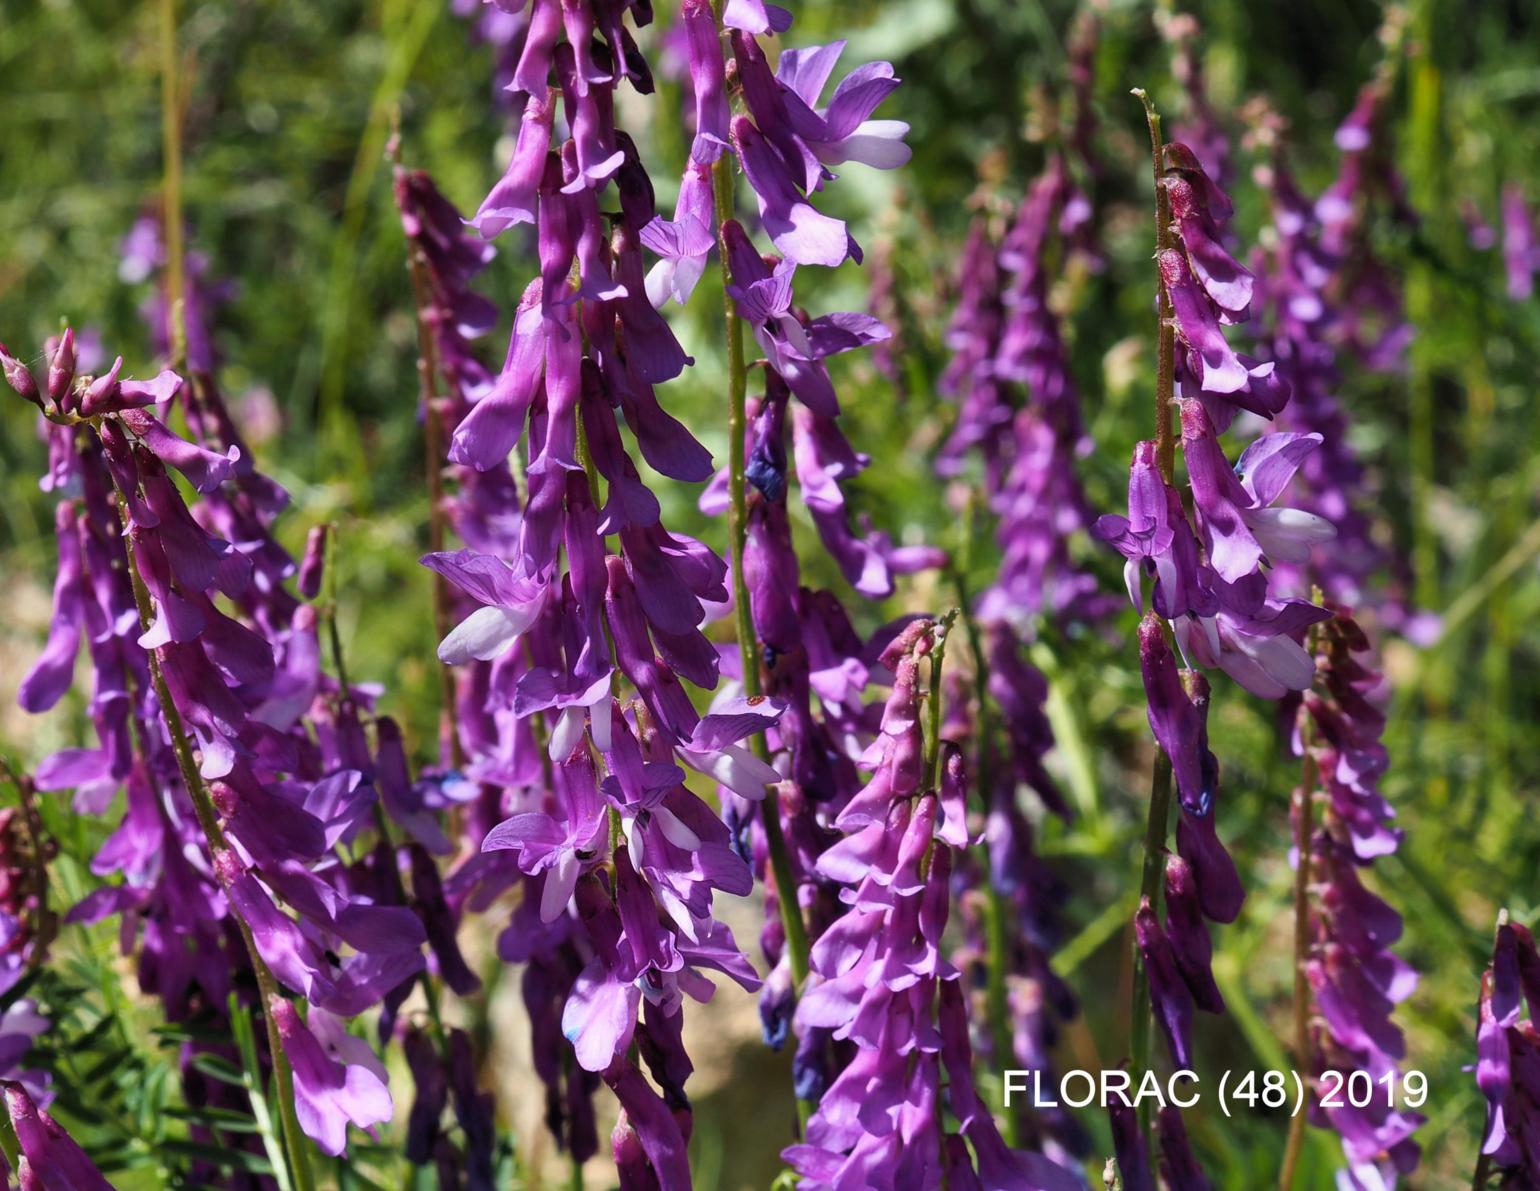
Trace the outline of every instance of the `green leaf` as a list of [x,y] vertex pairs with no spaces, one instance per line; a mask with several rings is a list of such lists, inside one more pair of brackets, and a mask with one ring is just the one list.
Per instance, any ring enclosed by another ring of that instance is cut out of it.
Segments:
[[187,1140],[169,1139],[161,1143],[161,1150],[208,1163],[223,1169],[262,1175],[272,1175],[275,1171],[266,1156],[247,1151],[227,1148]]
[[224,1083],[244,1089],[247,1085],[246,1077],[240,1068],[224,1057],[204,1052],[194,1055],[189,1062],[191,1066],[203,1074]]

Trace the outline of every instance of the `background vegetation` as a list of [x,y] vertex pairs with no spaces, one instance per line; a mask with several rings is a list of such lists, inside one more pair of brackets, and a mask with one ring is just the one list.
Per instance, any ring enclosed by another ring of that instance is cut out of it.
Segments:
[[[1499,251],[1471,247],[1463,214],[1469,206],[1495,224],[1500,186],[1517,179],[1540,201],[1540,5],[1522,0],[1475,5],[1418,0],[1394,73],[1394,152],[1420,219],[1415,228],[1377,227],[1378,247],[1404,286],[1416,334],[1405,373],[1380,377],[1349,367],[1340,394],[1373,477],[1383,534],[1414,564],[1418,606],[1444,614],[1444,632],[1427,650],[1387,641],[1383,656],[1394,683],[1386,788],[1407,833],[1402,852],[1376,869],[1380,889],[1408,918],[1402,953],[1425,976],[1399,1015],[1432,1089],[1420,1187],[1468,1186],[1483,1110],[1471,1075],[1477,983],[1498,906],[1531,924],[1540,912],[1540,629],[1540,401],[1540,306],[1507,299]],[[439,0],[209,0],[181,5],[190,246],[235,287],[217,323],[227,392],[269,391],[277,418],[258,447],[262,466],[295,494],[285,536],[295,545],[317,520],[340,522],[341,615],[355,672],[385,684],[385,705],[431,744],[434,677],[428,577],[414,563],[426,539],[410,293],[383,149],[397,111],[406,161],[429,169],[461,207],[473,208],[501,168],[507,122],[491,90],[491,54]],[[953,268],[983,167],[1016,196],[1036,171],[1051,97],[1066,89],[1065,45],[1075,12],[1065,0],[802,0],[797,41],[848,35],[861,58],[890,57],[906,82],[884,112],[912,123],[913,164],[891,176],[852,169],[837,197],[867,247],[890,241],[902,301],[905,384],[895,388],[861,360],[838,376],[853,441],[878,461],[858,485],[862,507],[897,536],[960,547],[958,519],[927,462],[951,415],[935,392]],[[136,309],[146,290],[119,278],[119,242],[160,187],[161,165],[155,7],[116,0],[0,0],[0,338],[29,356],[62,320],[92,330],[139,375],[154,356]],[[1154,353],[1147,153],[1135,85],[1177,116],[1184,102],[1147,4],[1103,3],[1095,75],[1105,272],[1062,281],[1079,383],[1097,451],[1083,469],[1094,507],[1119,509],[1129,446],[1144,433]],[[1129,616],[1110,637],[1043,643],[1058,687],[1059,764],[1083,812],[1070,830],[1046,824],[1043,842],[1073,889],[1059,970],[1085,994],[1127,979],[1123,934],[1135,885],[1148,763]],[[1300,181],[1317,194],[1337,169],[1331,134],[1381,60],[1382,6],[1363,0],[1263,4],[1222,0],[1194,5],[1210,90],[1236,144],[1238,232],[1251,245],[1266,217],[1242,142],[1244,102],[1262,93],[1286,119]],[[1216,971],[1233,1012],[1200,1033],[1199,1068],[1287,1067],[1289,948],[1288,792],[1295,778],[1265,707],[1227,685],[1211,733],[1228,781],[1223,823],[1251,892],[1240,922],[1217,933]],[[173,1038],[148,1045],[117,1029],[137,995],[110,928],[71,928],[60,939],[72,962],[41,998],[71,1007],[44,1044],[62,1090],[59,1115],[94,1150],[141,1169],[123,1185],[159,1186],[177,1143]],[[43,455],[22,402],[0,400],[0,563],[8,614],[0,619],[0,749],[26,763],[69,741],[69,716],[26,721],[10,696],[45,631],[53,551],[49,503],[35,486]],[[776,1146],[756,1098],[725,1079],[696,1115],[705,1187],[765,1186]],[[1284,1120],[1199,1114],[1194,1134],[1218,1186],[1264,1186],[1275,1173]],[[679,334],[700,365],[667,389],[670,406],[721,457],[726,409],[708,302],[694,303]],[[1064,1043],[1073,1066],[1112,1065],[1125,1049],[1124,997],[1084,995],[1085,1016]],[[48,807],[62,846],[55,881],[61,904],[91,887],[87,863],[106,828]],[[481,288],[508,308],[528,275],[531,246],[510,237]],[[675,175],[685,146],[666,102],[648,156],[658,180]],[[867,628],[907,607],[939,608],[953,595],[923,578],[882,608],[867,606]],[[668,524],[718,540],[680,484],[664,484]],[[860,308],[866,276],[847,266],[818,298],[824,308]],[[765,1062],[751,1036],[719,1056],[724,1071],[746,1079]],[[1325,1136],[1313,1140],[1304,1185],[1328,1186],[1336,1146]],[[1116,587],[1116,562],[1080,544]],[[517,1078],[494,1064],[488,1085]]]

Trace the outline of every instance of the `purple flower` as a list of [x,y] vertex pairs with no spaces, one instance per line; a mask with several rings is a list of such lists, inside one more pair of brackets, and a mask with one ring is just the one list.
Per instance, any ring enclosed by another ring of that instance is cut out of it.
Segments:
[[792,14],[785,9],[761,0],[727,0],[722,21],[727,27],[753,34],[783,33],[792,25]]
[[1503,233],[1503,254],[1507,277],[1507,290],[1509,297],[1516,301],[1528,300],[1534,289],[1534,275],[1540,268],[1540,248],[1536,244],[1534,224],[1526,203],[1522,186],[1515,181],[1504,185],[1501,206]]
[[1232,471],[1202,402],[1188,400],[1181,403],[1183,449],[1194,503],[1200,514],[1209,558],[1222,580],[1235,583],[1264,563],[1274,561],[1300,563],[1309,561],[1311,546],[1331,540],[1335,532],[1329,521],[1303,510],[1270,508],[1304,460],[1322,441],[1321,435],[1284,433],[1264,435],[1251,444]]
[[1218,613],[1180,620],[1173,625],[1184,653],[1201,666],[1221,668],[1246,689],[1263,698],[1280,698],[1289,692],[1308,689],[1314,676],[1313,662],[1296,638],[1305,628],[1331,616],[1328,611],[1301,599],[1277,600],[1267,595],[1265,576],[1255,572],[1234,584],[1215,581]]
[[521,870],[532,875],[545,874],[540,900],[540,917],[543,922],[553,922],[564,913],[584,865],[602,859],[606,848],[604,807],[587,757],[566,758],[555,774],[557,799],[568,818],[560,821],[542,812],[525,812],[502,822],[484,837],[481,846],[484,851],[509,848],[517,850]]
[[842,221],[820,214],[799,194],[798,185],[786,171],[784,163],[759,128],[745,116],[733,118],[731,128],[732,142],[748,181],[757,198],[761,221],[775,246],[794,264],[836,266],[859,251]]
[[880,169],[892,169],[906,164],[911,152],[902,142],[910,127],[902,121],[869,119],[873,111],[900,84],[888,62],[865,63],[839,82],[827,107],[818,109],[818,100],[846,44],[842,40],[829,45],[782,51],[775,76],[785,88],[787,109],[794,132],[826,166],[853,160]]
[[1197,544],[1176,491],[1163,481],[1157,464],[1155,443],[1145,440],[1136,445],[1129,475],[1128,517],[1106,513],[1092,527],[1092,535],[1116,548],[1126,558],[1125,583],[1134,606],[1142,609],[1142,575],[1152,575],[1155,581],[1152,602],[1155,611],[1173,621],[1192,614],[1212,615],[1218,602],[1203,580]]
[[424,556],[421,562],[445,576],[482,605],[456,627],[439,645],[439,658],[447,664],[460,664],[474,659],[493,660],[511,647],[536,621],[547,597],[548,586],[539,580],[521,577],[505,562],[467,548],[456,552]]
[[644,246],[661,258],[647,275],[646,290],[652,305],[661,308],[670,297],[682,305],[688,301],[705,270],[709,254],[716,244],[712,184],[709,166],[698,161],[689,166],[683,176],[672,222],[656,217],[641,230],[640,239]]
[[1148,717],[1154,738],[1170,760],[1183,808],[1200,819],[1211,813],[1218,780],[1218,764],[1207,744],[1207,684],[1192,671],[1179,672],[1160,620],[1152,613],[1146,613],[1139,625],[1140,665],[1148,703]]
[[1119,1098],[1109,1100],[1108,1110],[1118,1174],[1124,1191],[1155,1191],[1154,1177],[1150,1167],[1149,1155],[1139,1124],[1136,1110]]
[[275,996],[269,1003],[285,1053],[293,1069],[296,1113],[302,1129],[324,1153],[335,1156],[344,1153],[348,1123],[364,1128],[391,1119],[393,1108],[383,1069],[366,1043],[341,1031],[341,1025],[323,1011],[313,1011],[320,1016],[315,1031],[302,1022],[290,1002]]
[[1143,898],[1135,917],[1136,942],[1148,977],[1151,1003],[1155,1018],[1165,1036],[1174,1064],[1179,1068],[1191,1067],[1191,1023],[1193,1008],[1192,993],[1178,968],[1173,948],[1148,899]]
[[1162,1176],[1171,1191],[1211,1191],[1213,1185],[1202,1171],[1188,1141],[1180,1109],[1173,1105],[1167,1105],[1158,1110],[1156,1123],[1159,1141],[1159,1162]]

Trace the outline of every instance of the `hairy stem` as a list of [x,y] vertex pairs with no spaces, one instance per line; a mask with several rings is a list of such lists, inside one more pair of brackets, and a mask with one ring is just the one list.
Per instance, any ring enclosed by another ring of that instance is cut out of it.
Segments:
[[[1153,910],[1159,911],[1173,786],[1171,761],[1157,743],[1153,767],[1140,883],[1141,901],[1147,899]],[[1155,391],[1156,444],[1158,464],[1165,484],[1173,483],[1175,444],[1171,415],[1174,392],[1175,346],[1174,319],[1170,299],[1163,281],[1158,280],[1158,358]],[[1149,1070],[1152,1008],[1148,976],[1135,941],[1133,959],[1134,971],[1130,1034],[1130,1058],[1136,1080]],[[1156,247],[1158,253],[1171,247],[1169,199],[1162,184],[1163,148],[1160,117],[1145,91],[1136,88],[1133,93],[1143,103],[1149,130],[1156,205]],[[1152,1144],[1152,1107],[1147,1098],[1140,1098],[1139,1119],[1147,1150],[1154,1159]]]
[[[1171,412],[1174,396],[1175,344],[1175,324],[1173,308],[1163,280],[1157,270],[1159,333],[1155,404],[1156,440],[1158,465],[1167,484],[1173,483],[1175,440]],[[1172,247],[1171,216],[1168,194],[1162,184],[1163,166],[1163,147],[1161,118],[1143,88],[1132,91],[1144,105],[1151,144],[1152,168],[1156,206],[1156,251],[1162,252]]]

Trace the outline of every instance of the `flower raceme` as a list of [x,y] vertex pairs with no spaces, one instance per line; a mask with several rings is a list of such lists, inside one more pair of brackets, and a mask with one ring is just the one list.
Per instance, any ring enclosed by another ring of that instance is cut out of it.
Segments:
[[[666,530],[620,424],[651,467],[673,481],[701,482],[715,470],[704,447],[661,407],[656,390],[692,363],[656,307],[689,299],[720,236],[726,241],[734,294],[768,358],[769,391],[796,395],[797,407],[773,406],[777,436],[793,428],[797,478],[821,536],[849,579],[874,596],[892,592],[892,575],[933,560],[852,528],[840,484],[864,465],[833,423],[840,409],[823,360],[887,334],[872,318],[840,314],[808,319],[791,301],[797,265],[834,265],[860,252],[843,223],[816,210],[813,199],[847,160],[891,168],[906,159],[902,124],[871,118],[898,81],[885,63],[855,69],[824,96],[843,45],[784,51],[774,72],[758,39],[790,27],[784,9],[734,0],[720,30],[708,0],[683,0],[678,10],[695,133],[672,220],[659,215],[637,144],[615,123],[617,87],[651,93],[652,75],[627,26],[647,24],[650,6],[538,0],[505,7],[523,21],[508,86],[522,115],[508,169],[469,222],[486,238],[533,223],[540,268],[518,302],[505,365],[483,385],[465,385],[446,426],[460,504],[452,525],[467,544],[423,559],[455,587],[459,622],[441,641],[439,658],[459,668],[466,770],[485,790],[488,819],[463,883],[482,892],[519,884],[527,897],[502,951],[539,965],[540,982],[525,982],[533,1020],[559,1016],[583,1069],[601,1076],[621,1097],[626,1114],[612,1141],[624,1178],[660,1177],[678,1168],[679,1126],[657,1110],[647,1078],[624,1057],[633,1037],[647,1056],[677,1054],[680,992],[700,998],[711,989],[697,968],[714,968],[750,985],[758,981],[710,906],[713,891],[748,893],[752,877],[728,845],[728,828],[684,785],[684,766],[702,773],[749,806],[783,775],[747,748],[747,737],[771,729],[787,745],[810,740],[808,715],[782,698],[749,702],[728,692],[702,717],[684,687],[716,688],[722,661],[701,630],[728,602],[724,561],[704,544]],[[425,184],[408,177],[402,212],[433,268],[433,327],[441,340],[467,306],[463,284],[479,260],[438,218]],[[764,262],[735,221],[718,227],[711,168],[728,156],[744,173],[781,260]],[[688,1063],[647,1061],[672,1110],[687,1112],[682,1086]],[[510,452],[520,452],[527,499],[474,479],[506,468]],[[726,47],[741,113],[730,110]],[[500,541],[467,529],[500,524]],[[790,766],[804,775],[813,752]]]
[[1165,249],[1158,263],[1162,287],[1174,308],[1179,351],[1176,375],[1180,401],[1181,440],[1198,533],[1194,536],[1179,492],[1161,472],[1156,443],[1144,441],[1136,447],[1130,472],[1128,516],[1102,516],[1092,531],[1125,556],[1130,597],[1141,608],[1143,575],[1154,577],[1153,609],[1169,620],[1186,655],[1203,667],[1218,667],[1255,694],[1272,699],[1309,685],[1313,671],[1295,636],[1327,613],[1303,600],[1272,597],[1266,569],[1273,561],[1297,562],[1309,557],[1310,548],[1335,536],[1331,524],[1313,513],[1272,507],[1306,457],[1322,443],[1319,435],[1265,434],[1246,449],[1233,473],[1218,439],[1240,408],[1269,417],[1281,410],[1288,396],[1269,363],[1243,362],[1228,348],[1220,324],[1245,318],[1250,304],[1251,278],[1218,244],[1216,222],[1229,214],[1230,205],[1183,145],[1165,146],[1163,182],[1180,248]]
[[[862,760],[873,776],[833,821],[843,837],[817,859],[818,873],[841,886],[845,913],[825,929],[812,949],[814,979],[795,1012],[800,1030],[825,1029],[838,1041],[854,1043],[855,1055],[822,1095],[803,1142],[784,1153],[809,1188],[935,1184],[1056,1191],[1078,1185],[1075,1177],[1043,1155],[1008,1149],[974,1088],[966,1012],[958,972],[939,952],[947,917],[954,850],[970,844],[960,779],[934,788],[920,716],[922,663],[930,657],[932,685],[926,699],[938,699],[935,625],[919,620],[906,627],[886,650],[881,661],[895,675],[878,736]],[[958,1121],[958,1133],[944,1132],[943,1095]],[[960,755],[948,767],[960,776]]]
[[[85,643],[95,674],[96,748],[64,750],[39,767],[44,789],[75,789],[77,809],[99,813],[124,788],[125,816],[93,862],[99,873],[121,872],[125,882],[96,891],[69,913],[71,922],[123,915],[125,946],[137,948],[141,986],[160,997],[171,1022],[222,1010],[231,989],[252,979],[254,964],[311,1005],[310,1028],[342,1040],[340,1021],[382,1004],[384,1028],[425,965],[424,942],[436,968],[462,987],[460,958],[420,880],[409,905],[388,846],[346,865],[343,854],[373,822],[374,807],[411,816],[420,809],[388,763],[392,737],[382,719],[372,751],[360,713],[368,711],[369,695],[336,689],[321,673],[314,610],[286,590],[296,567],[267,531],[283,493],[251,468],[209,378],[165,372],[151,384],[121,379],[117,367],[101,378],[73,376],[67,332],[53,353],[53,382],[39,399],[52,456],[47,484],[59,493],[60,581],[53,633],[22,697],[27,710],[44,711],[64,693],[55,675]],[[347,1118],[362,1126],[389,1116],[390,1094],[379,1079],[338,1118],[319,1092],[297,1108],[302,1128],[335,1153],[345,1148]],[[304,1102],[312,1075],[328,1086],[302,1037],[296,1082]],[[262,1007],[281,1028],[296,1011],[281,998]],[[169,418],[179,404],[196,442],[171,430]],[[180,472],[196,496],[196,515],[167,470]],[[216,532],[228,526],[243,531],[241,550]]]

